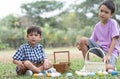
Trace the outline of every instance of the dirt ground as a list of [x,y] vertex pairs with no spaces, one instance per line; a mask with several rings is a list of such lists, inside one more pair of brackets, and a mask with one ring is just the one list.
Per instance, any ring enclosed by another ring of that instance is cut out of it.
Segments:
[[[12,59],[13,53],[9,52],[11,53],[1,53],[0,51],[0,62],[5,63],[11,63],[12,61]],[[56,57],[56,61],[62,61],[60,60],[68,61],[68,54],[66,53],[56,53],[55,56]],[[77,53],[72,53],[75,51],[73,50],[74,51],[69,51],[70,53],[70,60],[77,59],[83,59],[82,55],[79,51],[79,54],[77,50]],[[54,62],[54,54],[52,53],[47,53],[47,58],[52,61]]]

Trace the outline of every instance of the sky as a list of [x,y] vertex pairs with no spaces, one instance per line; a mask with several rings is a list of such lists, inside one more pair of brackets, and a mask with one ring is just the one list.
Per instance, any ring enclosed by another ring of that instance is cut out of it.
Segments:
[[[6,16],[10,14],[18,15],[18,16],[22,15],[21,8],[20,7],[23,3],[27,3],[35,1],[40,1],[38,0],[0,0],[0,18],[4,18]],[[69,4],[75,1],[76,0],[63,0],[63,1],[67,1],[68,5]],[[84,0],[79,0],[82,1]],[[45,14],[47,15],[49,14]],[[67,6],[66,5],[66,7],[67,7]],[[48,17],[49,17],[50,16],[48,16]],[[62,1],[62,0],[61,0],[61,1]]]
[[8,15],[8,14],[12,14],[21,15],[22,13],[20,8],[21,4],[26,3],[32,2],[37,0],[0,0],[0,18],[2,18]]

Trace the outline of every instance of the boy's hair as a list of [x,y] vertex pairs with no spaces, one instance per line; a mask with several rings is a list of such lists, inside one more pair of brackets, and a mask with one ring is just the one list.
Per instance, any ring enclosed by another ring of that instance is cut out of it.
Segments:
[[107,9],[108,7],[111,11],[111,13],[114,13],[115,11],[115,5],[112,0],[105,0],[100,4],[99,8],[103,5],[107,6]]
[[42,35],[42,29],[41,31],[40,27],[34,26],[32,26],[27,29],[27,34],[29,34],[33,32],[37,32],[38,34]]

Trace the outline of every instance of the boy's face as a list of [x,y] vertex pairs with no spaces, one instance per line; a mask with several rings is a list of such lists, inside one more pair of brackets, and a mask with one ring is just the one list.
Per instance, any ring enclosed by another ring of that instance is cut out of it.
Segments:
[[41,39],[41,35],[36,32],[31,32],[33,33],[27,34],[27,39],[29,42],[31,46],[35,46],[40,40]]
[[106,22],[110,19],[109,18],[114,14],[110,12],[112,11],[108,8],[106,7],[108,6],[102,5],[101,6],[99,9],[99,16],[102,22]]

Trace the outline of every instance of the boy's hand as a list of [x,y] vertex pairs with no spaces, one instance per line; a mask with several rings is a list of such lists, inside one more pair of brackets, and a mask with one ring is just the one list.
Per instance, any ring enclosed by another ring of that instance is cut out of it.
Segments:
[[110,62],[110,55],[106,55],[106,59],[105,57],[106,63],[108,63]]
[[14,58],[13,63],[17,64],[20,69],[24,69],[25,67],[23,63],[25,62],[23,61],[15,60]]
[[19,61],[18,66],[20,69],[25,69],[25,67],[23,63],[21,61],[20,63]]

